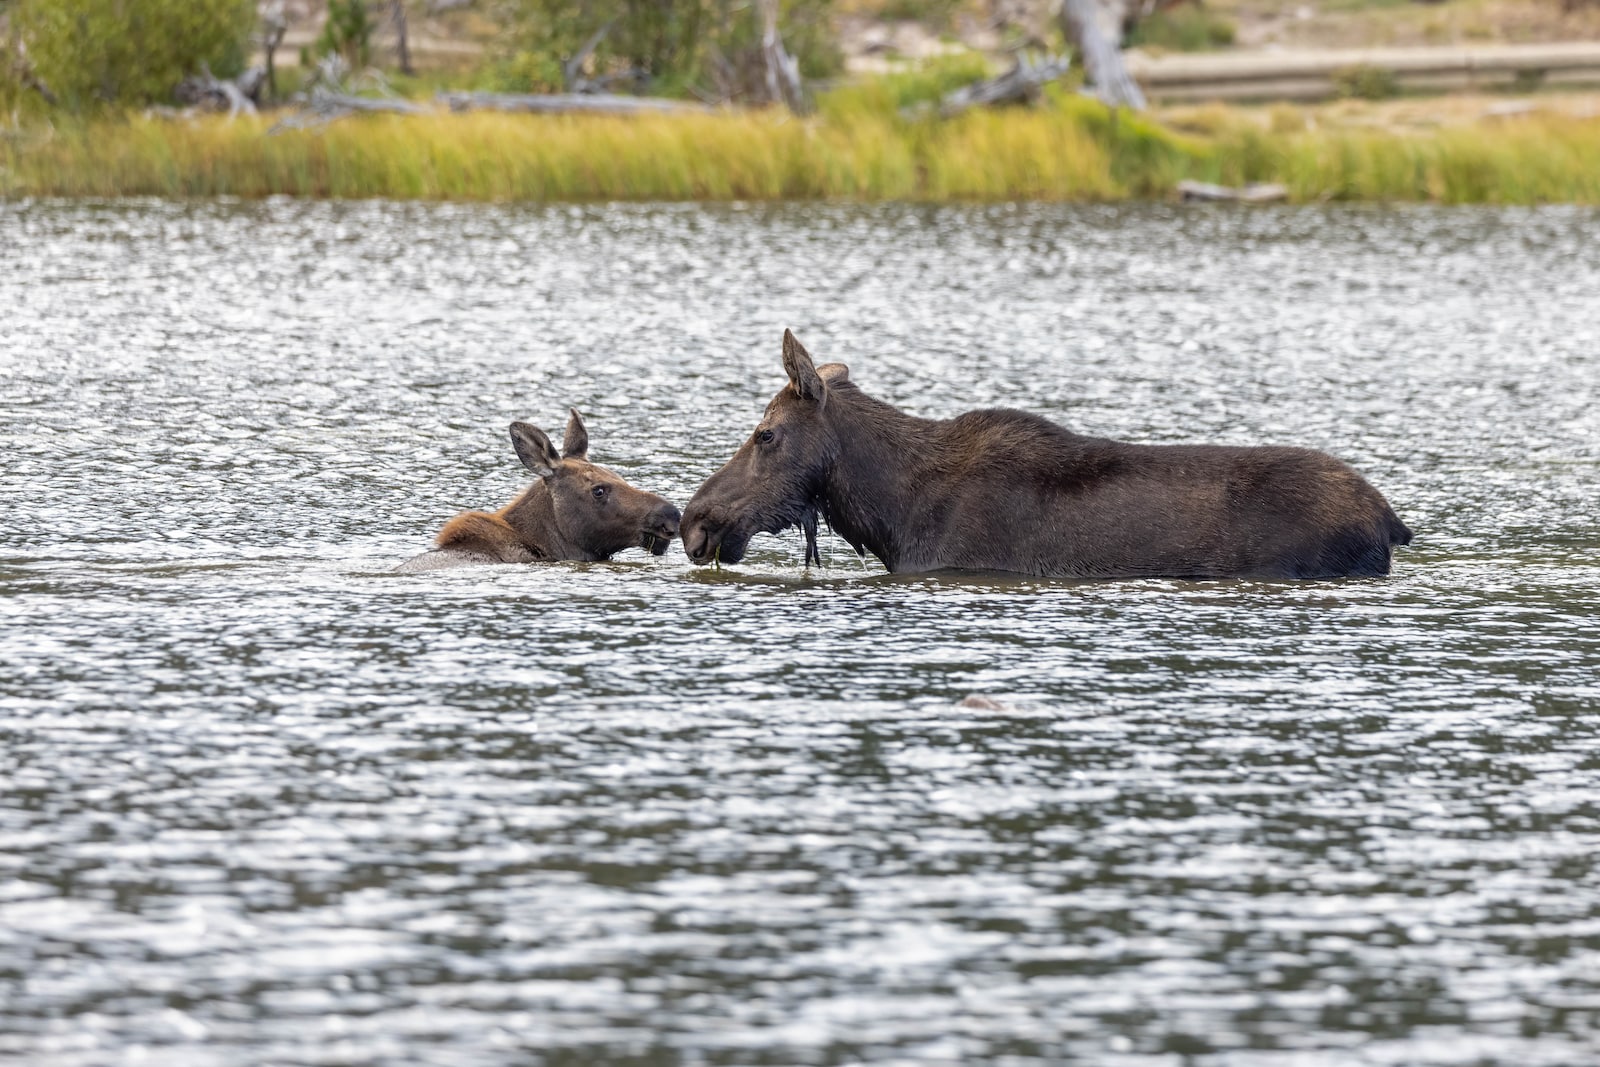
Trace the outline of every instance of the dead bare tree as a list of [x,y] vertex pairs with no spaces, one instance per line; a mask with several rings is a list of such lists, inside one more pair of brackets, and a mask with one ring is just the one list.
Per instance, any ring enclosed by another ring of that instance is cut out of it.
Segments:
[[798,61],[784,47],[778,27],[778,0],[760,0],[759,13],[762,23],[761,52],[765,67],[765,81],[768,99],[772,102],[785,104],[792,113],[801,114],[807,110],[800,77]]
[[[779,25],[779,6],[777,0],[757,0],[747,6],[756,19],[754,42],[747,45],[731,43],[744,40],[742,35],[725,31],[722,43],[714,36],[706,42],[706,63],[704,69],[710,85],[693,91],[704,101],[715,104],[738,103],[753,105],[768,104],[782,105],[794,113],[803,114],[810,110],[800,73],[798,59],[789,53],[783,41]],[[742,7],[737,16],[744,17]]]
[[1148,106],[1141,89],[1128,72],[1119,45],[1121,18],[1114,19],[1110,30],[1105,24],[1106,10],[1095,0],[1062,0],[1059,16],[1064,34],[1078,49],[1089,83],[1099,97],[1111,106],[1143,110]]
[[395,30],[397,41],[397,62],[402,73],[409,76],[415,74],[410,52],[408,33],[408,25],[404,0],[390,0],[390,18]]
[[273,101],[277,101],[279,94],[277,82],[275,61],[277,52],[287,34],[288,24],[282,0],[279,0],[265,8],[262,14],[262,45],[264,49],[266,89],[269,96]]

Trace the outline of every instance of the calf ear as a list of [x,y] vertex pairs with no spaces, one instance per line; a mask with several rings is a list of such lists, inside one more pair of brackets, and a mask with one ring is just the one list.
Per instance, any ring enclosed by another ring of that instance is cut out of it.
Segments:
[[511,423],[510,430],[512,442],[518,456],[525,467],[541,478],[549,478],[553,473],[561,458],[551,441],[543,431],[533,425],[519,421]]
[[847,365],[836,362],[830,362],[817,367],[817,372],[824,382],[830,386],[849,382],[849,371]]
[[569,410],[570,415],[564,434],[562,454],[565,458],[587,459],[588,439],[586,428],[578,411],[574,408]]
[[790,331],[786,328],[783,339],[783,365],[794,391],[801,397],[815,401],[820,408],[826,402],[826,385],[815,369],[811,358],[805,349]]

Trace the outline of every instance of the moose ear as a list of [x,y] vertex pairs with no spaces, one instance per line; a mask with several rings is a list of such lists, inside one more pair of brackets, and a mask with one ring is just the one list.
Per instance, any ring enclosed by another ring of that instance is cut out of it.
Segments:
[[801,397],[815,401],[819,408],[826,402],[826,385],[814,367],[811,357],[790,330],[786,329],[783,338],[783,365],[794,391]]
[[541,478],[547,478],[554,474],[556,466],[561,458],[551,441],[543,431],[533,425],[519,421],[510,424],[510,434],[515,451],[525,467]]
[[817,372],[819,376],[826,384],[830,386],[849,382],[849,371],[847,365],[836,362],[830,362],[817,367]]
[[562,455],[566,458],[586,459],[588,444],[587,430],[577,409],[569,409],[570,414],[564,435]]

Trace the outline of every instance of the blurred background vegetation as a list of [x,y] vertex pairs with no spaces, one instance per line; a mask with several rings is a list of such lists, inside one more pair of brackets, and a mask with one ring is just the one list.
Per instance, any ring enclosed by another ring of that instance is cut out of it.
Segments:
[[[1005,71],[1016,56],[1067,50],[1052,0],[0,0],[0,195],[305,195],[501,199],[724,198],[1089,199],[1170,195],[1181,180],[1281,183],[1291,199],[1393,199],[1522,203],[1600,201],[1600,95],[1459,103],[1407,93],[1385,69],[1356,63],[1333,72],[1326,104],[1166,105],[1145,116],[1119,112],[1083,95],[1078,65],[1017,106],[941,116],[945,94]],[[1123,44],[1151,55],[1316,44],[1561,40],[1600,35],[1600,0],[1186,0],[1103,0],[1118,7]],[[529,116],[447,113],[432,100],[439,90],[643,94],[734,105],[762,103],[764,2],[811,95],[811,115],[738,107],[689,116]],[[230,120],[174,110],[180,81],[204,72],[224,80],[262,58],[267,41],[282,67],[258,97],[270,113]],[[270,114],[272,103],[308,102],[312,83],[385,101],[425,101],[427,115],[370,115],[302,129]]]
[[[489,71],[496,88],[512,91],[559,91],[567,87],[563,66],[575,56],[586,55],[584,77],[605,87],[683,96],[695,88],[725,90],[739,82],[740,67],[759,46],[761,27],[755,5],[745,0],[505,0],[493,10],[510,50]],[[826,78],[842,70],[842,57],[831,24],[832,0],[784,0],[779,5],[779,22],[787,48],[799,61],[803,77]]]
[[14,97],[22,79],[31,77],[67,108],[80,111],[107,104],[141,104],[171,100],[179,82],[205,65],[221,78],[238,74],[249,58],[257,17],[255,0],[149,0],[140,3],[115,0],[12,0],[0,4],[0,19],[4,20],[5,61],[0,64],[0,81],[9,81]]
[[[234,77],[268,37],[265,26],[285,23],[302,74],[323,56],[338,55],[350,69],[394,65],[396,31],[424,34],[423,51],[435,45],[432,81],[503,91],[544,92],[568,90],[579,77],[590,89],[736,100],[752,78],[753,59],[763,43],[759,5],[748,0],[490,0],[432,3],[421,0],[331,0],[293,3],[233,0],[0,0],[0,105],[21,106],[29,92],[44,89],[47,101],[74,112],[171,102],[183,78],[207,69],[220,78]],[[777,0],[782,42],[806,79],[827,79],[842,73],[843,58],[831,0]]]
[[[26,110],[42,100],[76,113],[172,102],[180,80],[207,69],[220,78],[232,77],[275,39],[284,96],[294,93],[324,55],[339,55],[348,69],[382,68],[398,93],[426,94],[443,86],[508,92],[611,91],[730,102],[761,102],[763,0],[0,0],[0,107]],[[1092,0],[1123,46],[1154,54],[1231,49],[1600,40],[1600,0]],[[772,0],[783,44],[806,84],[826,88],[844,78],[907,68],[960,54],[1001,70],[1020,49],[1043,53],[1071,50],[1054,15],[1062,0]],[[1381,79],[1367,78],[1354,88],[1370,97]]]

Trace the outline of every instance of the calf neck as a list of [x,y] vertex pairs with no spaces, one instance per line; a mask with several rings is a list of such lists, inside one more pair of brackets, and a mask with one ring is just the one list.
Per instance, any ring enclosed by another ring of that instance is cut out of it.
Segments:
[[892,573],[955,569],[1093,578],[1154,576],[1195,577],[1324,578],[1388,574],[1393,546],[1408,544],[1412,535],[1379,492],[1343,461],[1304,448],[1134,444],[1080,435],[1037,416],[1013,410],[977,410],[946,420],[917,419],[859,391],[842,364],[815,366],[803,346],[786,330],[782,357],[790,384],[772,400],[756,429],[727,463],[700,487],[685,510],[681,529],[685,551],[695,563],[739,562],[752,535],[799,525],[808,532],[808,560],[818,516],[857,550],[873,552]]

